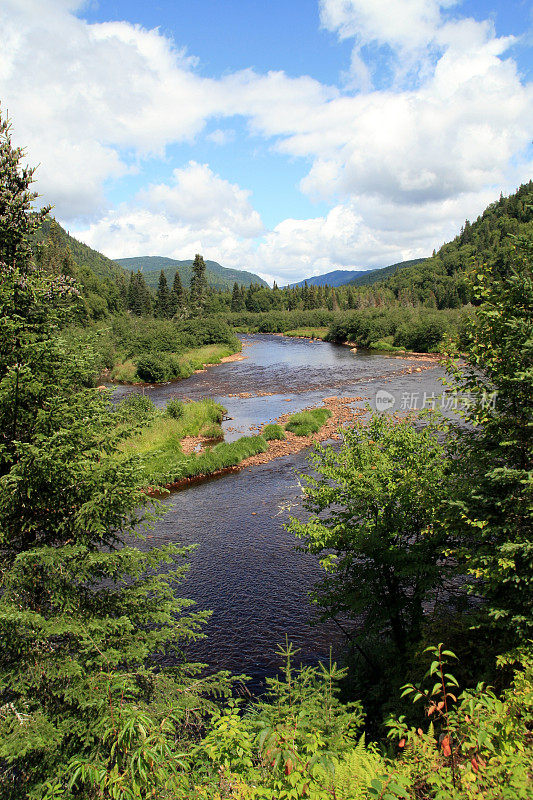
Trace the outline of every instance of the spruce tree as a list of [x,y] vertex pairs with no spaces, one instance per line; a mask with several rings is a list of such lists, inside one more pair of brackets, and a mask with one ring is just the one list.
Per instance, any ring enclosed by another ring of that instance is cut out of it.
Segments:
[[179,272],[176,270],[174,277],[172,289],[170,295],[170,315],[173,316],[184,308],[185,304],[185,291],[182,284]]
[[193,264],[190,288],[190,302],[193,307],[201,308],[206,300],[207,290],[206,268],[204,260],[200,254],[196,254]]
[[138,316],[146,316],[150,314],[152,309],[152,302],[149,290],[145,283],[144,278],[140,270],[135,273],[131,273],[130,281],[128,289],[128,309]]
[[156,316],[164,318],[171,316],[171,311],[170,294],[165,274],[163,270],[161,270],[157,290],[154,310]]
[[231,301],[231,312],[237,312],[242,310],[244,306],[243,307],[242,299],[238,283],[234,282]]

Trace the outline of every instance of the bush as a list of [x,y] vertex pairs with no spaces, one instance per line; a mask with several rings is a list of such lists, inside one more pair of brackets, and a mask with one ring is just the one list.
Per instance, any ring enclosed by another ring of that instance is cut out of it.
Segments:
[[147,353],[139,357],[137,361],[137,376],[143,381],[153,383],[159,383],[169,379],[169,368],[168,359],[160,355]]
[[434,317],[410,322],[400,327],[397,331],[392,344],[417,352],[428,352],[436,349],[442,340],[446,329],[444,320]]
[[274,440],[282,440],[286,438],[285,434],[282,427],[278,424],[269,424],[264,427],[262,434],[266,441]]
[[119,403],[116,410],[118,414],[125,419],[137,421],[143,421],[153,417],[157,410],[155,405],[149,397],[135,392],[133,392]]
[[284,428],[299,436],[308,436],[319,431],[319,430],[331,416],[332,412],[326,407],[308,410],[296,413],[290,417]]
[[167,415],[174,419],[179,419],[183,416],[184,410],[184,405],[182,401],[177,398],[172,398],[167,404],[165,411]]

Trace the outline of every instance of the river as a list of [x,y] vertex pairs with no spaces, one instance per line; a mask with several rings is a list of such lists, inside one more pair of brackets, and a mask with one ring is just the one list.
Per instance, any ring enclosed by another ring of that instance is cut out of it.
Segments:
[[[300,650],[300,661],[313,664],[328,656],[330,646],[337,652],[343,639],[335,623],[313,625],[315,613],[308,597],[310,587],[322,576],[317,559],[296,549],[297,541],[283,527],[290,513],[302,514],[297,473],[306,470],[307,451],[214,479],[170,495],[164,502],[168,512],[151,533],[147,545],[157,545],[172,541],[199,545],[192,557],[189,572],[178,593],[195,600],[198,608],[214,611],[207,628],[207,638],[189,646],[188,657],[208,663],[212,667],[250,675],[257,690],[266,675],[275,673],[280,662],[275,649],[288,637]],[[244,360],[216,366],[183,381],[150,387],[116,387],[116,398],[133,391],[145,391],[158,406],[164,406],[171,397],[190,398],[211,397],[226,406],[230,418],[223,423],[227,441],[252,431],[262,423],[273,420],[280,415],[320,404],[323,398],[332,395],[355,397],[354,406],[374,405],[378,389],[394,399],[394,410],[433,404],[442,392],[441,367],[428,368],[428,362],[373,353],[352,352],[349,347],[271,335],[242,336]]]

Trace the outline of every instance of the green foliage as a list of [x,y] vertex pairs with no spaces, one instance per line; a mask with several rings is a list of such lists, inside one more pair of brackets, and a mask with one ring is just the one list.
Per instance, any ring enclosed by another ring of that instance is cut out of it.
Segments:
[[[117,263],[125,270],[133,270],[142,269],[149,287],[156,289],[160,271],[163,270],[169,284],[173,281],[176,273],[180,275],[180,280],[183,286],[189,286],[192,274],[193,259],[183,260],[178,260],[166,257],[154,256],[141,256],[137,257],[117,259]],[[240,286],[246,287],[253,283],[265,286],[267,285],[259,276],[244,270],[225,268],[215,261],[205,260],[208,287],[218,290],[231,290],[235,281]]]
[[304,506],[313,514],[305,523],[292,518],[288,529],[304,540],[308,552],[319,555],[327,575],[313,592],[323,617],[334,617],[341,613],[362,621],[363,629],[370,632],[389,633],[399,653],[403,653],[420,639],[423,604],[433,597],[442,581],[441,556],[444,538],[437,524],[446,467],[445,451],[438,441],[437,432],[430,424],[417,431],[409,420],[374,415],[367,425],[358,425],[345,432],[343,444],[339,452],[330,447],[318,447],[309,460],[315,476],[303,476]]
[[201,436],[208,440],[212,440],[223,439],[224,435],[223,430],[221,426],[215,423],[212,423],[205,426],[201,430]]
[[461,313],[454,311],[442,311],[438,312],[421,309],[396,308],[364,309],[340,315],[331,326],[326,340],[337,342],[351,341],[361,348],[372,348],[379,342],[389,337],[395,347],[400,347],[417,352],[429,352],[437,350],[445,334],[457,338],[461,317]]
[[531,438],[533,419],[533,282],[532,278],[533,242],[532,237],[515,240],[515,265],[499,278],[496,267],[478,272],[475,296],[480,304],[467,324],[463,339],[464,360],[451,359],[448,366],[453,389],[471,398],[465,412],[467,424],[455,430],[457,474],[450,511],[449,525],[453,532],[454,554],[471,577],[470,586],[472,591],[486,598],[490,620],[486,620],[509,647],[531,638],[533,620],[532,461]]
[[207,287],[206,266],[203,258],[200,254],[196,254],[193,262],[190,286],[190,303],[193,308],[201,309],[206,300],[207,292]]
[[532,664],[530,656],[524,655],[512,686],[499,698],[490,687],[480,684],[474,689],[459,693],[458,684],[447,663],[455,655],[440,645],[426,649],[433,658],[426,675],[428,686],[406,685],[403,695],[411,695],[414,702],[423,701],[430,721],[426,732],[421,728],[408,727],[403,718],[388,721],[390,738],[398,740],[402,756],[390,765],[388,772],[380,781],[382,788],[399,773],[403,780],[405,795],[391,793],[391,798],[420,796],[442,800],[470,800],[481,797],[491,800],[528,798],[530,794],[531,744],[528,731],[533,721]]
[[267,441],[276,440],[282,440],[286,438],[285,434],[282,427],[277,424],[267,424],[262,431],[262,435]]
[[332,412],[326,407],[306,410],[291,415],[284,428],[299,436],[309,436],[319,431],[320,429],[331,416]]
[[163,680],[177,692],[188,670],[175,670],[174,676],[154,671],[152,659],[156,653],[179,651],[183,643],[199,636],[207,614],[190,612],[190,601],[176,597],[172,588],[184,573],[187,550],[175,545],[143,551],[132,543],[154,516],[139,488],[139,462],[136,458],[117,457],[117,448],[126,431],[111,411],[108,394],[80,387],[82,353],[73,357],[57,333],[58,324],[69,317],[72,283],[33,264],[28,239],[40,217],[32,214],[31,170],[20,169],[21,152],[12,150],[7,125],[0,123],[0,197],[2,202],[0,251],[1,291],[0,409],[2,437],[0,441],[0,692],[0,795],[8,800],[42,797],[46,781],[61,776],[70,758],[89,758],[108,743],[101,735],[103,721],[122,703],[129,702],[131,710],[157,696]]
[[165,408],[165,413],[169,416],[175,419],[179,419],[183,416],[184,412],[184,402],[176,398],[172,398],[167,404]]
[[132,392],[119,403],[116,408],[116,414],[124,420],[135,422],[145,422],[153,418],[157,410],[155,405],[151,399],[143,394]]

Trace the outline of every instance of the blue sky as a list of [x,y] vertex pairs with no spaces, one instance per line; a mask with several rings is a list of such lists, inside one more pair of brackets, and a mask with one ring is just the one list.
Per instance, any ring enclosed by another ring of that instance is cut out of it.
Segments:
[[281,284],[338,268],[363,269],[427,254],[454,235],[466,217],[473,218],[502,191],[509,192],[531,176],[533,115],[531,75],[531,3],[436,0],[270,0],[211,0],[151,2],[51,0],[44,7],[35,0],[0,0],[0,101],[12,118],[17,142],[26,146],[29,162],[39,164],[38,187],[45,201],[54,203],[56,216],[74,235],[112,257],[155,254],[187,259],[197,251],[227,266],[247,268]]

